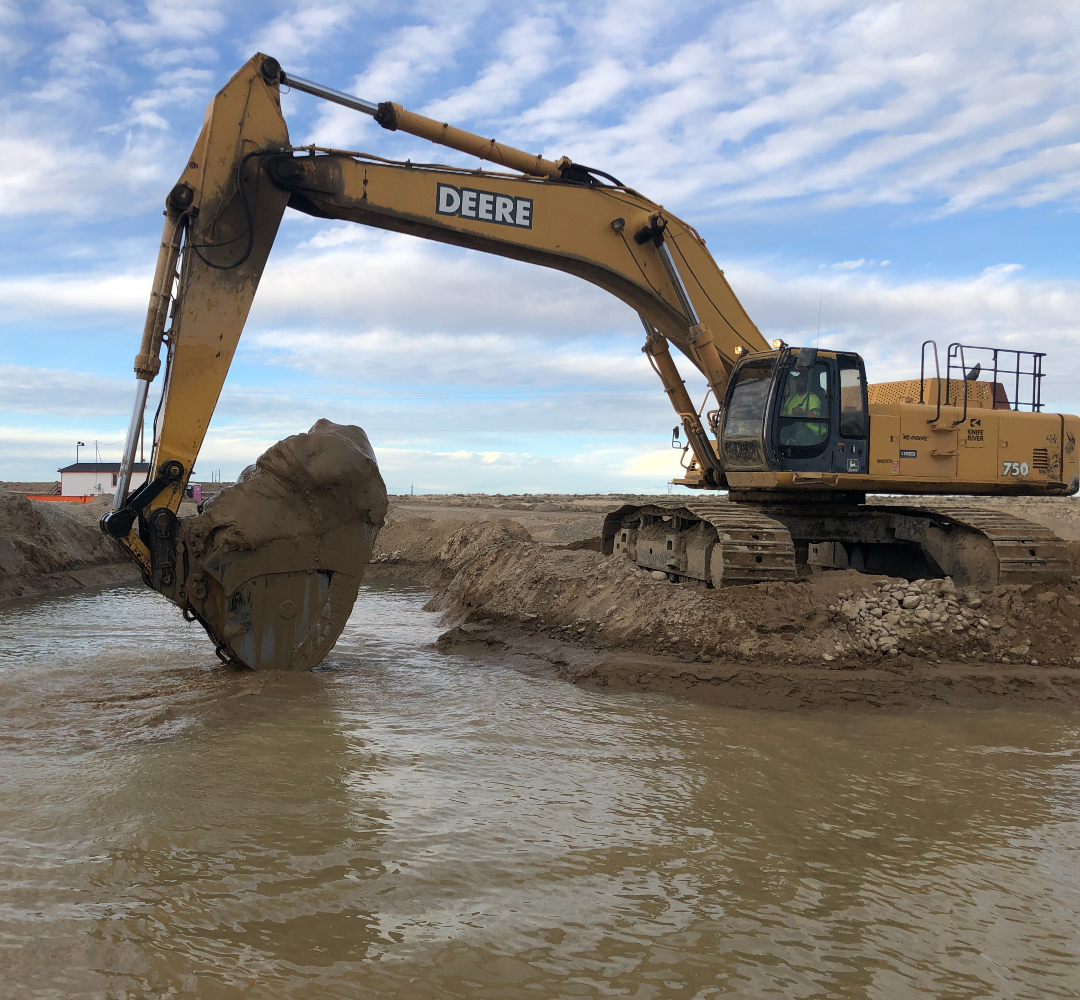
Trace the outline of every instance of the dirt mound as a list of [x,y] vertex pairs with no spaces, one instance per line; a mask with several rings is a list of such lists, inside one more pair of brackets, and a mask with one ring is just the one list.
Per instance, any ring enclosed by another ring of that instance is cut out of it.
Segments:
[[[416,517],[391,524],[379,539],[370,575],[403,577],[425,582],[436,591],[429,607],[444,611],[453,627],[440,641],[444,648],[462,648],[477,643],[529,652],[564,673],[576,662],[571,678],[578,682],[633,685],[686,674],[685,664],[712,664],[706,674],[718,676],[744,665],[781,671],[781,687],[810,668],[836,680],[835,671],[885,671],[892,680],[880,690],[934,691],[934,698],[959,689],[997,692],[993,697],[1017,697],[1021,688],[1049,698],[1080,699],[1080,678],[1074,646],[1080,630],[1080,586],[1000,587],[991,593],[957,589],[950,579],[915,582],[846,572],[825,572],[799,583],[774,583],[714,590],[670,582],[623,559],[538,544],[516,521],[455,522]],[[1002,682],[993,669],[979,680],[962,683],[941,669],[946,663],[1034,667],[1041,681]],[[630,665],[644,655],[650,665],[635,674]],[[850,690],[852,685],[830,684],[812,690]],[[930,682],[914,668],[934,670]],[[627,665],[621,674],[611,663]],[[860,702],[866,691],[851,696]]]
[[0,600],[37,595],[58,590],[97,585],[137,578],[137,569],[128,561],[115,541],[103,535],[97,526],[97,521],[110,506],[111,498],[102,498],[87,504],[70,504],[59,502],[35,502],[16,494],[0,493]]
[[32,482],[7,481],[0,483],[0,492],[6,492],[20,494],[59,494],[61,485],[59,481]]
[[237,662],[251,668],[311,669],[331,650],[350,613],[387,508],[386,490],[367,436],[361,428],[320,420],[305,434],[294,435],[272,446],[229,487],[203,504],[202,513],[180,519],[179,532],[188,569],[183,592],[173,599],[192,608],[216,643]]

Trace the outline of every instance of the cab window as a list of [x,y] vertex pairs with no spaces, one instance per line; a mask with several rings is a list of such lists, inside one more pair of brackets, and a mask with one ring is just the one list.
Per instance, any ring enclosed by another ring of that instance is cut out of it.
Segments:
[[781,454],[789,458],[811,458],[821,454],[827,447],[829,440],[829,424],[830,402],[828,364],[819,363],[807,369],[793,368],[785,374],[777,421],[778,441]]
[[722,445],[725,465],[733,469],[752,470],[766,467],[763,440],[764,417],[769,398],[775,362],[771,357],[747,362],[738,369],[726,409],[722,434]]
[[856,358],[842,356],[839,360],[840,368],[840,437],[845,438],[865,439],[867,435],[867,415],[865,403],[864,380],[863,372]]

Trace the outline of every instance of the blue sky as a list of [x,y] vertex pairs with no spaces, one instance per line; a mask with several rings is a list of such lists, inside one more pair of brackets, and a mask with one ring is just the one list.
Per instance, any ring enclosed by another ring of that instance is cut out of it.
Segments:
[[[98,442],[103,459],[118,459],[133,390],[132,362],[141,331],[160,231],[162,203],[195,140],[205,106],[222,83],[257,49],[275,56],[291,71],[375,101],[389,100],[512,144],[604,168],[696,225],[762,332],[796,343],[816,338],[821,303],[821,344],[858,349],[878,382],[911,375],[926,337],[1048,351],[1046,397],[1056,409],[1080,410],[1080,289],[1076,230],[1080,169],[1080,17],[1065,2],[776,2],[417,3],[303,2],[14,3],[0,0],[0,143],[6,164],[0,203],[0,480],[48,480],[74,457],[74,441]],[[323,416],[367,428],[391,491],[656,491],[678,469],[667,443],[674,416],[640,352],[641,328],[626,306],[575,279],[531,266],[288,213],[196,472],[231,479],[267,445]],[[422,141],[384,131],[362,116],[294,92],[283,101],[293,140],[430,159]],[[440,160],[476,164],[445,150]]]

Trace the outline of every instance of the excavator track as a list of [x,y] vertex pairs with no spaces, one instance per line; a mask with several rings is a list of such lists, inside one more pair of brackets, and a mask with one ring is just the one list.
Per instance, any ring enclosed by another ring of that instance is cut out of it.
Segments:
[[989,542],[993,549],[997,564],[997,583],[1005,585],[1058,581],[1067,582],[1071,579],[1071,564],[1066,544],[1048,528],[1012,514],[991,508],[971,505],[915,507],[915,511],[929,511],[976,532]]
[[797,578],[795,552],[790,533],[781,523],[754,507],[737,506],[723,501],[699,502],[689,501],[625,506],[609,514],[605,520],[603,543],[605,553],[629,558],[644,568],[665,573],[675,581],[692,581],[716,587],[776,581],[793,581]]
[[1013,514],[974,505],[911,506],[899,504],[843,506],[830,505],[752,504],[715,500],[625,505],[607,516],[603,536],[603,552],[632,560],[642,568],[665,573],[672,581],[701,583],[713,587],[791,580],[817,572],[840,568],[905,577],[951,576],[959,585],[990,589],[998,585],[1069,582],[1072,573],[1067,545],[1050,530]]

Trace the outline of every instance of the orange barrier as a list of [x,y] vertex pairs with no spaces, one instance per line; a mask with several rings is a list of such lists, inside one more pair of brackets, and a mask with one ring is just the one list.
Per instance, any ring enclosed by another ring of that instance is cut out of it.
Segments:
[[96,498],[94,495],[70,496],[65,496],[53,494],[26,494],[27,498],[31,500],[54,502],[88,503]]

